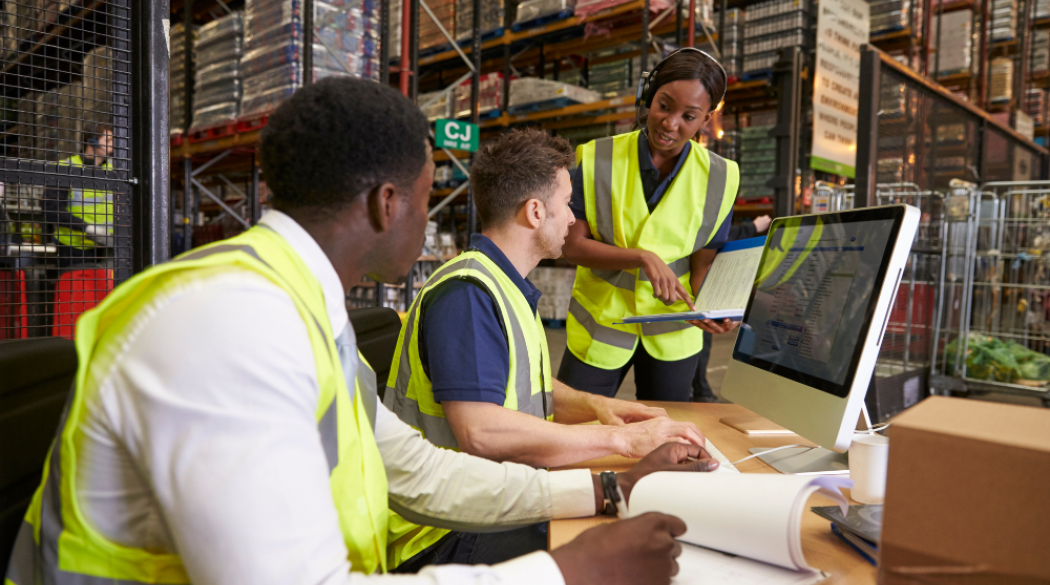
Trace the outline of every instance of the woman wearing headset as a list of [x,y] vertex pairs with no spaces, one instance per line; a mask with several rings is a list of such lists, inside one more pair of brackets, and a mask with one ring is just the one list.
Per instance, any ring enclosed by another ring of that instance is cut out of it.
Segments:
[[739,180],[738,165],[711,153],[690,139],[707,124],[724,96],[727,80],[724,70],[711,56],[691,47],[671,54],[641,80],[636,107],[649,113],[639,119],[642,130],[586,143],[578,148],[571,207],[578,220],[570,229],[564,248],[565,259],[578,265],[567,324],[568,346],[556,378],[573,388],[613,397],[629,369],[634,366],[638,400],[688,401],[705,331],[719,335],[733,330],[737,324],[727,321],[666,322],[628,325],[620,324],[623,317],[688,310],[718,248],[726,241]]

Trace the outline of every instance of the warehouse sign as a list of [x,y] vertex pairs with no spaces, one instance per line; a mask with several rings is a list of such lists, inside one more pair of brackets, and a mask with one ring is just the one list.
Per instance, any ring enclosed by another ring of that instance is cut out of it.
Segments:
[[473,123],[454,120],[437,119],[436,124],[436,144],[438,148],[444,148],[476,152],[479,147],[479,127]]
[[813,147],[811,161],[811,168],[852,178],[855,174],[857,143],[857,116],[859,99],[860,46],[868,42],[870,26],[870,8],[866,0],[820,0],[817,27],[817,60],[813,101]]

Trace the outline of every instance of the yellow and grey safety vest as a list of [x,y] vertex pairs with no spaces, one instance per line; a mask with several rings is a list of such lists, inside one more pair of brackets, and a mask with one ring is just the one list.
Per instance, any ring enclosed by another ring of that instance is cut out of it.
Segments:
[[[533,311],[518,287],[497,264],[480,251],[468,250],[438,269],[425,284],[410,308],[399,337],[384,398],[385,405],[406,423],[421,431],[424,437],[437,446],[458,450],[459,445],[440,404],[435,401],[432,384],[425,372],[419,356],[420,307],[426,295],[438,285],[451,279],[468,279],[481,285],[496,302],[507,337],[509,352],[509,371],[504,407],[553,421],[552,381],[547,343],[541,320]],[[416,526],[395,515],[391,515],[390,561],[391,567],[401,563],[435,543],[449,531],[441,529]]]
[[[739,171],[736,163],[709,152],[694,141],[679,171],[656,208],[650,213],[647,206],[637,156],[638,131],[596,140],[577,147],[577,161],[582,167],[586,216],[592,237],[597,241],[624,248],[643,249],[654,253],[666,263],[690,292],[691,256],[710,242],[732,210],[739,182]],[[686,323],[668,322],[624,325],[619,323],[626,317],[668,312],[668,308],[653,296],[652,284],[642,269],[618,270],[599,270],[578,266],[567,321],[568,349],[581,361],[599,368],[616,369],[626,364],[634,353],[639,335],[647,352],[657,359],[668,361],[683,359],[699,352],[703,343],[702,331]]]
[[756,278],[756,287],[761,290],[774,289],[791,278],[819,243],[823,234],[823,220],[818,217],[815,224],[807,236],[802,229],[802,217],[787,218],[770,236],[768,250]]
[[[114,223],[114,210],[113,193],[109,191],[78,188],[73,188],[68,192],[67,208],[70,213],[88,224],[104,226],[111,230]],[[90,249],[96,246],[95,242],[90,239],[81,231],[68,226],[56,225],[54,235],[59,244],[82,249]],[[81,167],[85,166],[79,154],[61,161],[58,165]],[[113,170],[112,164],[108,159],[100,168],[104,170]]]
[[220,272],[241,269],[260,274],[285,291],[293,301],[308,331],[318,378],[319,393],[315,416],[319,440],[328,462],[332,495],[353,571],[372,573],[386,569],[386,541],[388,530],[388,487],[385,470],[373,433],[376,399],[375,375],[360,355],[357,379],[348,385],[339,351],[335,343],[320,282],[284,239],[266,227],[258,226],[236,237],[194,250],[170,262],[146,270],[114,290],[101,305],[83,315],[78,322],[76,340],[79,363],[74,389],[59,425],[58,434],[47,459],[43,479],[32,500],[14,548],[5,581],[5,585],[85,585],[157,583],[169,584],[190,583],[180,556],[123,546],[104,537],[88,523],[77,500],[76,471],[83,438],[84,403],[99,390],[89,371],[105,371],[111,366],[112,352],[104,350],[126,339],[126,329],[137,313],[153,299],[174,293],[177,289]]

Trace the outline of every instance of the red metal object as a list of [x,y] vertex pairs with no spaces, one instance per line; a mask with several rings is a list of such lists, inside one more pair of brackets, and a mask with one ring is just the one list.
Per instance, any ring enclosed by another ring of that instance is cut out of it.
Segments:
[[688,33],[686,46],[691,47],[695,47],[695,18],[696,0],[689,0],[688,25]]
[[26,295],[26,285],[24,271],[20,270],[0,270],[0,340],[23,339],[28,338],[28,307]]
[[401,59],[399,75],[401,93],[407,97],[410,92],[410,53],[411,19],[411,4],[410,0],[401,0],[402,13],[401,22]]
[[270,112],[267,113],[254,115],[238,119],[236,123],[236,131],[239,133],[244,133],[259,130],[267,125]]
[[74,339],[76,322],[83,313],[95,307],[112,291],[114,286],[112,270],[100,269],[85,269],[66,272],[57,281],[55,291],[53,336]]
[[184,133],[178,133],[170,136],[170,146],[174,148],[180,147],[184,141]]
[[234,122],[229,122],[212,126],[201,128],[191,128],[188,132],[187,140],[191,143],[198,143],[230,136],[237,133],[237,124]]

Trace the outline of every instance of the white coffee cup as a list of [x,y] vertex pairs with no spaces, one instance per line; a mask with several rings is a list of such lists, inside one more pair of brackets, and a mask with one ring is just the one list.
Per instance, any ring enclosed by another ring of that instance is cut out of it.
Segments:
[[885,498],[885,492],[889,450],[889,438],[878,434],[856,434],[849,450],[849,466],[851,479],[855,482],[851,492],[852,499],[858,502],[866,504],[882,504]]

